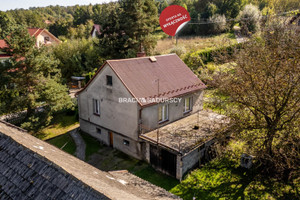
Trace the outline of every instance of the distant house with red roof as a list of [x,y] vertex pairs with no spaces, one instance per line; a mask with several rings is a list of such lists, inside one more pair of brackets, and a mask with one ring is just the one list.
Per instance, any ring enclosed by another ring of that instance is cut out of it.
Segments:
[[[40,47],[42,45],[47,45],[57,44],[61,42],[61,41],[48,31],[49,30],[38,28],[28,28],[28,33],[32,36],[36,38],[36,47]],[[8,48],[8,46],[4,40],[0,40],[0,60],[2,60],[10,58],[11,56],[6,54],[3,50],[3,49]]]
[[99,36],[101,33],[101,26],[98,24],[94,24],[92,29],[91,34],[92,38],[96,38],[98,34]]
[[48,31],[49,30],[38,28],[28,28],[28,31],[30,35],[35,37],[36,39],[36,46],[39,47],[41,45],[48,45],[57,44],[61,42],[61,41]]

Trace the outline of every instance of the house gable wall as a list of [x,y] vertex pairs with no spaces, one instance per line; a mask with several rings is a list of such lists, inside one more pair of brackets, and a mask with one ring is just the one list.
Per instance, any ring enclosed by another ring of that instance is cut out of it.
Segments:
[[44,37],[49,37],[50,40],[49,43],[57,43],[57,39],[56,41],[55,38],[51,35],[49,34],[45,31],[42,32],[42,33],[38,35],[36,39],[36,44],[38,48],[40,45],[41,44],[45,44],[44,39]]
[[[168,121],[161,124],[158,123],[158,108],[159,104],[143,108],[142,113],[142,123],[144,128],[144,132],[147,132],[155,129],[159,127],[160,126],[165,125],[171,123],[188,115],[188,114],[192,114],[197,112],[198,110],[202,110],[203,106],[202,100],[203,98],[203,90],[197,92],[180,97],[181,99],[180,103],[169,103],[169,109],[168,115],[169,120]],[[184,113],[183,111],[184,107],[184,99],[187,97],[192,97],[192,111],[188,113]]]
[[[120,134],[130,138],[136,141],[138,140],[138,119],[139,107],[137,103],[120,103],[118,98],[133,98],[121,81],[108,64],[106,64],[102,69],[100,73],[94,78],[90,85],[81,92],[78,97],[79,111],[79,117],[84,120],[100,126],[106,129]],[[100,101],[100,116],[95,115],[93,112],[93,99],[96,99]],[[112,76],[113,86],[106,86],[106,75]]]

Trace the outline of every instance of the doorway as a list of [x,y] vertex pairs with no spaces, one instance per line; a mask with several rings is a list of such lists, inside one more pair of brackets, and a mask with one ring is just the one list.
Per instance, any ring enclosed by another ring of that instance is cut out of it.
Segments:
[[112,148],[113,146],[113,133],[111,132],[109,132],[109,144]]

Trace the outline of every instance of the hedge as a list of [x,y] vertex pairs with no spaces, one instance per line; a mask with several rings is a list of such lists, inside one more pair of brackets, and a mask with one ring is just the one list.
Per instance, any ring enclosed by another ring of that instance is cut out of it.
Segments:
[[196,51],[197,52],[191,52],[187,53],[184,59],[184,61],[191,69],[195,70],[199,68],[201,66],[203,66],[209,62],[213,62],[214,60],[214,56],[219,53],[219,54],[223,54],[232,55],[235,51],[235,49],[239,49],[242,47],[242,43],[238,43],[240,44],[229,45],[231,46],[225,46],[217,48],[208,48]]

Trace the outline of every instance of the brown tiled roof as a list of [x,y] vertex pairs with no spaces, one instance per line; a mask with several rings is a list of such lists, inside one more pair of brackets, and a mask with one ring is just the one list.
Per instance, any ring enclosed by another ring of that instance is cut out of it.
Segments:
[[91,34],[91,36],[96,28],[97,34],[101,34],[101,29],[100,31],[101,27],[99,24],[94,24],[92,29]]
[[0,49],[7,48],[8,46],[4,40],[0,40]]
[[[177,97],[206,88],[205,84],[199,79],[179,57],[175,54],[155,56],[156,61],[151,61],[149,57],[145,57],[117,60],[109,60],[106,62],[114,71],[129,91],[138,101],[141,106],[145,106],[151,104],[149,101],[140,101],[140,99],[145,98],[146,100],[150,98],[168,98]],[[94,77],[98,74],[105,65],[105,63],[98,71]],[[86,86],[87,87],[92,82],[93,78]],[[159,79],[159,88],[158,85],[158,81]]]
[[28,28],[28,31],[31,36],[33,36],[37,37],[44,29],[36,28]]
[[[58,42],[59,42],[61,41],[57,38],[55,36],[45,29],[37,28],[29,28],[27,29],[29,34],[31,35],[29,36],[34,36],[35,38],[39,35],[44,31],[45,31],[50,35]],[[4,40],[0,40],[0,49],[7,48],[8,46]]]

